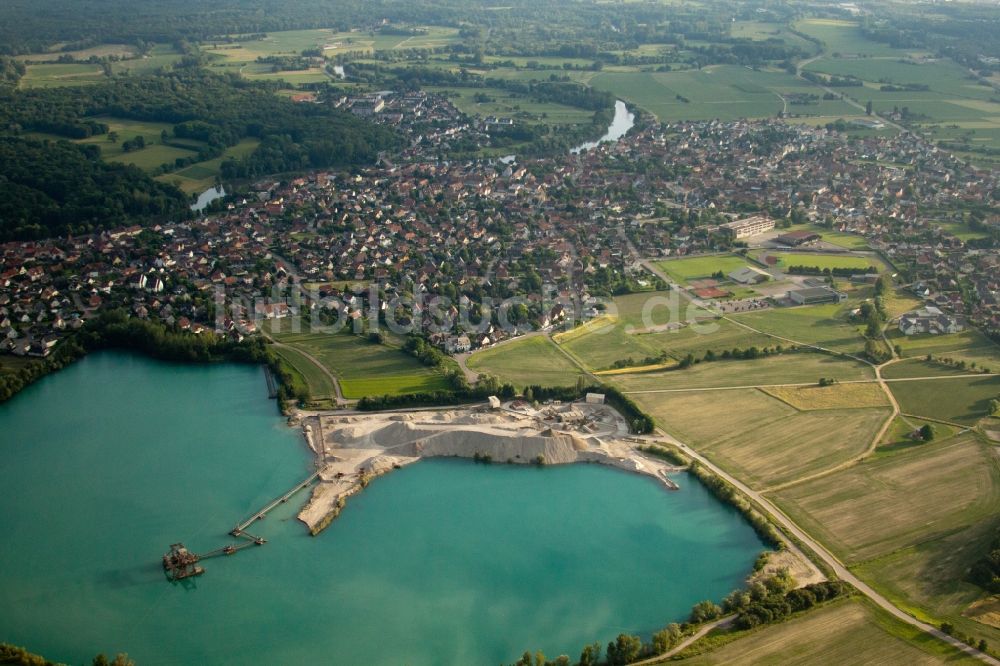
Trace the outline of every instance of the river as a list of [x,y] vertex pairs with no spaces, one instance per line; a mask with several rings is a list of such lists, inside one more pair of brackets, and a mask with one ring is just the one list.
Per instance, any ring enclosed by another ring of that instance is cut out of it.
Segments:
[[616,142],[622,137],[634,126],[635,120],[634,114],[628,110],[626,105],[623,101],[619,100],[615,104],[615,111],[613,119],[606,133],[596,141],[586,142],[572,149],[571,153],[576,154],[596,147],[602,143]]
[[584,643],[606,642],[622,631],[649,634],[671,620],[682,620],[693,603],[705,598],[718,599],[742,582],[763,544],[742,517],[685,474],[677,475],[682,490],[670,493],[651,479],[596,465],[525,467],[442,460],[424,461],[376,480],[319,537],[310,537],[294,516],[304,497],[298,496],[253,526],[269,543],[226,557],[205,560],[205,575],[174,585],[165,580],[159,557],[176,540],[201,553],[231,542],[226,533],[234,523],[308,474],[312,461],[299,433],[288,427],[268,399],[260,367],[225,364],[206,366],[168,364],[127,353],[101,351],[34,385],[0,407],[4,492],[0,496],[0,638],[69,663],[88,663],[95,653],[125,651],[142,666],[185,663],[494,664],[513,661],[526,649],[576,656]]
[[225,196],[225,189],[221,186],[210,188],[202,192],[198,197],[195,203],[190,206],[191,210],[197,212],[201,212],[213,201]]

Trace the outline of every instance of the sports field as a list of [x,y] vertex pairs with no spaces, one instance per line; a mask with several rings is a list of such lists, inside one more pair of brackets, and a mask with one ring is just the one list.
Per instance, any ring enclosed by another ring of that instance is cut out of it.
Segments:
[[821,270],[830,269],[864,269],[871,267],[881,270],[883,266],[881,261],[874,257],[865,257],[850,255],[838,255],[811,253],[768,252],[767,255],[778,259],[777,267],[786,268],[794,266],[803,266]]
[[866,250],[868,247],[867,241],[864,237],[857,234],[842,232],[809,224],[791,225],[788,229],[782,231],[783,233],[793,231],[809,231],[817,233],[822,236],[822,241],[828,243],[852,250]]
[[469,368],[479,373],[497,376],[501,381],[510,382],[520,388],[530,385],[569,386],[576,384],[578,378],[583,374],[555,345],[547,336],[539,335],[515,340],[490,349],[477,352],[470,356],[467,362]]
[[910,448],[895,455],[880,457],[835,473],[779,491],[773,499],[802,527],[816,536],[845,562],[857,563],[948,534],[959,528],[995,515],[1000,507],[1000,477],[995,456],[976,434],[969,433],[943,441]]
[[731,272],[747,266],[749,262],[744,258],[733,255],[710,255],[661,261],[656,263],[657,267],[679,283],[686,285],[690,280],[702,278],[709,278],[719,270],[725,275]]

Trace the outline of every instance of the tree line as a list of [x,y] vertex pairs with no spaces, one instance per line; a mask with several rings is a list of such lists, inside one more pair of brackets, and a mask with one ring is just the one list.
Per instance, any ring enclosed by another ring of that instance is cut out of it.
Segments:
[[81,329],[60,342],[49,356],[27,365],[16,372],[0,374],[0,403],[9,399],[22,389],[43,377],[67,366],[92,351],[115,348],[136,350],[158,359],[177,362],[213,362],[226,361],[252,363],[272,363],[272,353],[262,337],[251,337],[240,342],[214,335],[202,335],[184,331],[157,321],[132,318],[123,310],[110,310],[89,321]]

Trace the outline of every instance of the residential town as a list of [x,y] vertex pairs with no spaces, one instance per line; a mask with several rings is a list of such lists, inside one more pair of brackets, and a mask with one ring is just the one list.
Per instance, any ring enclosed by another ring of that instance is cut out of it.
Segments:
[[[996,172],[974,170],[948,154],[908,134],[851,138],[837,131],[768,121],[642,124],[622,139],[579,154],[540,159],[448,161],[437,156],[453,137],[479,129],[442,97],[414,94],[338,101],[356,111],[407,129],[408,148],[357,174],[318,172],[287,181],[263,180],[223,212],[155,226],[35,242],[13,242],[0,246],[0,351],[45,357],[60,339],[102,308],[126,308],[138,318],[157,318],[180,329],[198,332],[222,328],[235,338],[253,333],[260,321],[296,314],[357,319],[364,315],[371,283],[389,300],[401,294],[447,297],[452,316],[460,305],[476,311],[485,300],[522,296],[527,304],[511,314],[513,331],[490,325],[471,335],[459,330],[440,332],[431,339],[448,352],[469,351],[523,332],[597,314],[596,298],[666,286],[643,270],[640,259],[739,249],[752,234],[776,225],[811,224],[811,231],[789,236],[791,245],[811,241],[825,229],[858,233],[896,269],[896,283],[910,286],[936,317],[954,317],[992,333],[1000,330],[1000,253],[996,248],[1000,214],[982,204],[999,185]],[[418,305],[404,316],[429,320],[433,315]],[[290,293],[293,285],[305,288],[305,296]]]

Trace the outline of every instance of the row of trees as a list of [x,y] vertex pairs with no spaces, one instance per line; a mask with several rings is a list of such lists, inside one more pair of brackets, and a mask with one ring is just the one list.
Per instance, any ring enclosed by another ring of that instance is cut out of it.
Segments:
[[[24,648],[6,643],[0,643],[0,663],[16,666],[56,666],[58,665],[39,655],[30,652]],[[125,653],[119,653],[111,660],[103,654],[96,655],[92,661],[92,666],[134,666],[134,662]]]
[[82,329],[59,343],[50,356],[26,365],[16,372],[0,374],[0,402],[4,402],[25,387],[45,376],[65,367],[91,351],[112,348],[134,349],[159,359],[178,362],[213,362],[225,360],[238,362],[275,364],[275,359],[262,338],[253,337],[240,342],[213,335],[199,335],[169,327],[161,322],[130,318],[124,310],[111,310],[103,313],[97,318],[88,322]]
[[699,625],[718,619],[726,615],[736,614],[735,627],[744,630],[775,622],[846,594],[850,588],[838,581],[828,581],[795,588],[794,580],[783,570],[752,583],[743,589],[732,592],[720,606],[711,601],[700,601],[692,607],[688,621],[682,624],[672,623],[653,634],[650,642],[644,642],[639,636],[621,633],[603,649],[599,641],[584,647],[578,660],[574,662],[565,654],[549,661],[541,651],[534,654],[526,651],[513,666],[622,666],[665,653],[678,644]]

